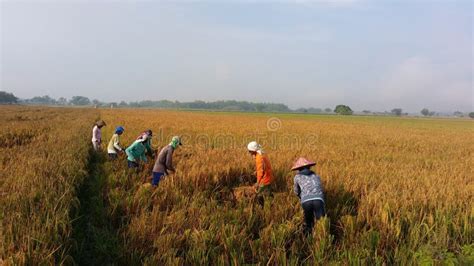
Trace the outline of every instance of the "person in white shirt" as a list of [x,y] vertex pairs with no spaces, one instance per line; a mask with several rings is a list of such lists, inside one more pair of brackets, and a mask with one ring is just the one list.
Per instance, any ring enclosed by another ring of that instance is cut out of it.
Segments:
[[106,126],[106,123],[102,120],[100,120],[95,123],[95,124],[92,131],[92,141],[93,147],[96,152],[99,151],[100,151],[101,141],[102,143],[101,132],[101,128],[104,126]]

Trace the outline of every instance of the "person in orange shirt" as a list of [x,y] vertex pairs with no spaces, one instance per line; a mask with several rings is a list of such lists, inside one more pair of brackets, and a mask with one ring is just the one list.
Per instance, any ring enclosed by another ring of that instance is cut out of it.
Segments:
[[257,201],[263,206],[264,196],[272,196],[271,185],[273,181],[273,177],[271,165],[268,157],[263,151],[261,146],[255,141],[251,141],[247,146],[249,153],[255,158],[256,164],[256,173],[257,181],[254,186],[257,194]]

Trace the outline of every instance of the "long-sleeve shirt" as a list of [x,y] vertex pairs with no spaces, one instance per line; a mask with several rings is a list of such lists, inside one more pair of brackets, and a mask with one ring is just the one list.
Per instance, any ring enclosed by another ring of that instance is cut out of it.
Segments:
[[169,170],[173,171],[175,170],[172,162],[172,157],[174,150],[174,148],[170,145],[166,145],[160,152],[156,160],[154,165],[153,172],[165,173],[167,174]]
[[110,140],[108,144],[108,153],[115,154],[118,152],[116,151],[121,151],[123,150],[121,146],[120,145],[120,137],[118,134],[114,134]]
[[312,200],[322,200],[324,203],[324,190],[319,176],[313,172],[309,170],[303,170],[298,173],[294,178],[294,192],[300,199],[301,203],[303,203]]
[[272,183],[273,179],[272,170],[270,162],[268,158],[265,154],[261,153],[257,153],[255,157],[256,161],[256,166],[257,184],[260,186],[264,186],[269,185]]
[[101,130],[96,124],[93,128],[92,133],[92,142],[99,142],[100,144],[101,140]]
[[149,154],[153,154],[153,150],[151,146],[152,145],[151,142],[151,138],[149,138],[147,133],[146,132],[142,132],[137,138],[137,140],[145,138],[147,138],[147,140],[143,143],[145,146],[146,150]]
[[146,150],[150,155],[153,155],[153,150],[151,146],[151,138],[150,138],[148,139],[144,142],[144,143]]
[[142,142],[140,141],[135,141],[132,145],[125,150],[125,151],[127,155],[127,159],[130,161],[132,161],[137,162],[135,161],[141,160],[145,162],[147,162],[147,159],[145,153],[146,149]]

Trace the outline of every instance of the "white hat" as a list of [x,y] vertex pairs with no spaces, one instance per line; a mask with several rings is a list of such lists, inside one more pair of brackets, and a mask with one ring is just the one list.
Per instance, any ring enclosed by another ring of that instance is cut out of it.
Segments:
[[247,146],[247,149],[250,151],[256,152],[260,150],[261,150],[261,146],[255,141],[250,142]]

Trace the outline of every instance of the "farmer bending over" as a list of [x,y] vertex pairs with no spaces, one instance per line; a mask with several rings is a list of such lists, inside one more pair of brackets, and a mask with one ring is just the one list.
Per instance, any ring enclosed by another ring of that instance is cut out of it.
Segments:
[[322,184],[320,178],[317,174],[310,170],[310,167],[317,164],[302,157],[293,164],[292,170],[298,171],[294,178],[294,192],[300,199],[304,213],[305,224],[304,233],[307,235],[311,235],[314,224],[314,219],[319,219],[325,215],[325,209],[323,185]]
[[255,190],[257,194],[257,200],[260,205],[263,205],[264,201],[264,196],[272,196],[271,186],[270,186],[273,180],[272,170],[270,162],[267,156],[262,149],[261,145],[260,145],[255,141],[253,141],[248,144],[247,148],[250,154],[255,158],[256,164],[256,175],[257,181],[254,186]]
[[152,130],[148,129],[140,134],[137,138],[136,140],[143,139],[145,139],[144,144],[146,149],[146,153],[148,153],[153,159],[155,155],[155,151],[152,148],[151,144],[151,140],[153,135]]
[[157,186],[162,176],[168,175],[168,171],[173,171],[174,173],[175,169],[172,163],[172,157],[175,149],[177,149],[179,145],[183,145],[179,136],[174,136],[171,141],[169,145],[165,146],[160,152],[157,158],[153,168],[152,179],[152,186],[155,187]]
[[127,154],[128,168],[133,168],[138,169],[139,163],[139,161],[143,161],[145,163],[147,162],[147,158],[145,154],[146,150],[145,144],[144,143],[146,140],[146,138],[140,138],[135,141],[132,145],[125,150],[126,154]]
[[117,153],[120,152],[120,153],[123,152],[123,149],[120,144],[120,135],[122,135],[124,131],[124,129],[122,126],[118,126],[116,129],[114,134],[110,140],[108,146],[108,153],[109,159],[113,160],[117,158]]

